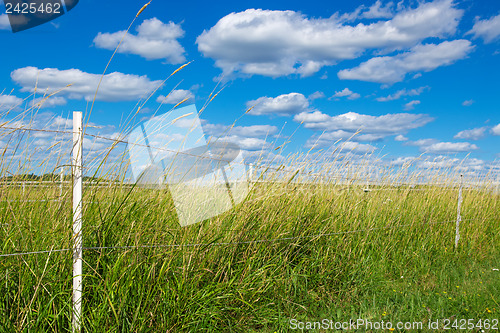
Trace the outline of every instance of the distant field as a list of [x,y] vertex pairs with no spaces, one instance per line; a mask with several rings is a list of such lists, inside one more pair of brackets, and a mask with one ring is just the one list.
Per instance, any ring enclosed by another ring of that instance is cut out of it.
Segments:
[[[229,212],[201,223],[182,228],[177,223],[175,210],[168,191],[155,191],[116,185],[109,187],[84,187],[84,315],[85,332],[283,332],[291,330],[291,319],[302,322],[329,319],[335,322],[361,318],[373,321],[422,321],[462,318],[489,319],[500,318],[500,272],[496,269],[500,268],[500,195],[490,189],[463,188],[461,235],[458,251],[454,250],[458,188],[428,185],[419,188],[379,186],[366,193],[363,186],[351,185],[276,183],[258,183],[245,201]],[[60,200],[58,184],[49,187],[26,187],[2,186],[0,192],[0,236],[1,254],[64,249],[59,252],[0,257],[0,332],[70,331],[72,282],[71,255],[71,196],[66,186]]]

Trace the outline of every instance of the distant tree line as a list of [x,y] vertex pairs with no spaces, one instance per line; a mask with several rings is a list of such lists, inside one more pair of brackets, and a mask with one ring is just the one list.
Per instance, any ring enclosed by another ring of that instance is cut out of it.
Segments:
[[[32,173],[30,174],[23,174],[6,176],[0,177],[0,182],[8,182],[29,181],[60,181],[60,174],[47,173],[42,175],[37,175]],[[82,179],[84,181],[101,182],[103,181],[108,182],[108,179],[90,176],[83,176]],[[72,175],[66,175],[62,176],[64,181],[72,181]]]

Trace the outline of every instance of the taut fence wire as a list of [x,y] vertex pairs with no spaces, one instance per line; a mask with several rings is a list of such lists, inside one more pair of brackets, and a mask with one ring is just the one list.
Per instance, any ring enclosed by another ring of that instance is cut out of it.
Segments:
[[[443,221],[427,222],[398,225],[392,225],[388,226],[353,230],[300,236],[266,239],[251,240],[235,242],[223,242],[201,243],[175,244],[154,244],[122,246],[87,247],[83,247],[83,250],[87,251],[92,250],[129,250],[155,248],[172,248],[195,247],[204,247],[227,246],[249,244],[282,242],[305,239],[311,239],[358,233],[367,233],[372,231],[387,230],[416,226],[452,223],[456,222],[454,219],[449,221]],[[30,255],[51,253],[56,252],[61,252],[72,251],[71,247],[66,249],[47,250],[27,252],[22,252],[6,254],[0,254],[0,257],[6,257]],[[476,219],[464,219],[461,221],[476,221]]]

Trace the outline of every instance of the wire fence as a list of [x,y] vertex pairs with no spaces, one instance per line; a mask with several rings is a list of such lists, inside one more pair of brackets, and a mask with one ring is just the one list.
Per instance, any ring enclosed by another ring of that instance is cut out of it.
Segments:
[[[86,251],[93,250],[97,251],[102,250],[129,250],[155,248],[173,248],[196,247],[205,247],[226,246],[250,244],[265,243],[272,243],[290,241],[304,239],[311,239],[358,233],[367,233],[373,231],[386,230],[411,227],[416,226],[441,224],[452,223],[456,223],[455,219],[448,221],[428,222],[398,225],[393,225],[389,226],[345,231],[298,236],[269,239],[264,239],[233,242],[222,242],[200,243],[176,244],[160,244],[120,246],[88,247],[82,247]],[[74,249],[68,248],[47,250],[26,252],[21,252],[5,254],[0,254],[0,257],[6,257],[30,255],[51,253],[56,252],[62,252],[71,251]],[[476,221],[473,219],[463,219],[460,221]]]

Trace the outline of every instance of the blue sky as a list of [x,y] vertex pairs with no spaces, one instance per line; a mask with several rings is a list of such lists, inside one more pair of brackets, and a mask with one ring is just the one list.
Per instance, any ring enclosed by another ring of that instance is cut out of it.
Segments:
[[[82,110],[103,136],[117,137],[136,105],[182,64],[192,62],[173,76],[153,95],[136,117],[136,122],[149,117],[155,112],[164,113],[184,97],[201,109],[214,89],[224,88],[201,114],[207,134],[217,136],[226,135],[237,141],[248,152],[274,152],[273,148],[289,141],[283,154],[320,149],[333,149],[340,143],[356,157],[372,152],[391,165],[399,165],[423,154],[437,166],[444,161],[453,164],[468,156],[467,166],[476,171],[498,170],[500,131],[498,80],[500,74],[500,3],[484,1],[353,1],[349,2],[291,1],[204,2],[200,1],[169,2],[153,0],[135,21],[107,70],[91,114],[88,102],[92,100],[99,77],[142,2],[82,0],[75,9],[50,23],[14,34],[10,30],[4,6],[0,7],[0,36],[3,46],[0,71],[0,111],[6,119],[23,119],[34,98],[72,84],[30,111],[31,124],[48,128],[64,125],[70,111]],[[41,136],[34,146],[49,147],[53,138]],[[227,134],[227,127],[237,120],[235,127]]]

